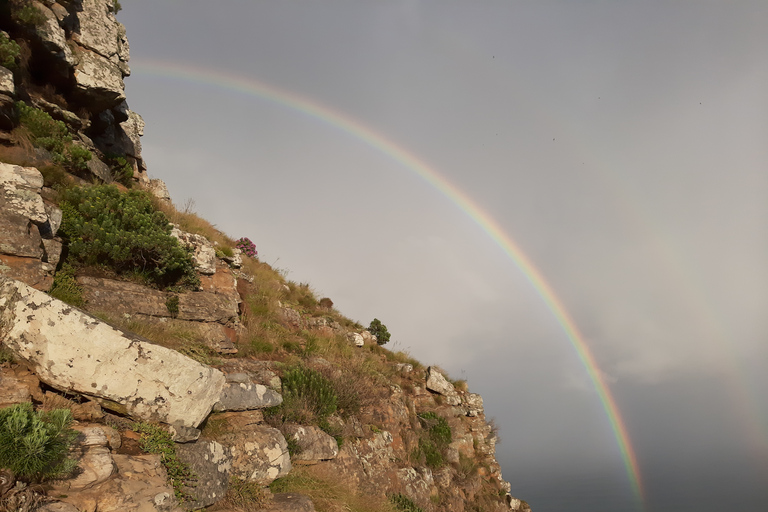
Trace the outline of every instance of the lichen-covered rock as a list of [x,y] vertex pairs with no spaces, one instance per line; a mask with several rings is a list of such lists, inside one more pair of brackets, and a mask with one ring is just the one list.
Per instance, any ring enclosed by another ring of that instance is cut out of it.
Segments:
[[434,367],[428,367],[427,374],[426,388],[429,390],[444,396],[447,404],[452,405],[459,405],[461,400],[454,386]]
[[339,454],[338,444],[335,439],[319,428],[314,426],[290,425],[286,425],[284,428],[285,433],[294,439],[298,447],[298,451],[291,458],[293,462],[312,463],[316,463],[322,460],[327,460],[335,458]]
[[361,334],[352,332],[354,333],[348,333],[348,338],[351,343],[357,347],[363,347],[365,343],[363,336]]
[[168,202],[172,201],[171,200],[170,194],[166,185],[164,181],[160,179],[151,179],[147,188],[150,193],[154,196],[162,201]]
[[84,104],[87,104],[92,111],[97,112],[114,107],[125,100],[123,73],[116,63],[92,51],[80,47],[76,52],[77,64],[74,71],[75,84],[78,95]]
[[30,4],[43,14],[45,21],[41,24],[35,27],[35,34],[48,52],[63,64],[63,68],[71,67],[75,65],[75,59],[67,43],[66,34],[64,30],[60,25],[59,20],[56,15],[52,10],[36,0],[33,0]]
[[232,464],[231,456],[228,449],[215,441],[199,441],[195,443],[180,445],[176,447],[177,456],[183,462],[189,465],[197,477],[194,486],[185,488],[185,492],[194,498],[185,504],[188,508],[197,509],[212,505],[223,498],[227,490]]
[[242,424],[218,437],[219,442],[230,449],[233,458],[232,463],[232,474],[241,478],[250,480],[265,485],[269,484],[277,478],[284,476],[291,470],[291,463],[286,440],[280,431],[272,427],[251,423],[249,424]]
[[254,384],[246,374],[233,374],[226,376],[227,382],[222,391],[220,399],[214,406],[214,411],[240,411],[269,408],[277,406],[281,404],[283,400],[281,395],[275,391],[261,384]]
[[194,251],[193,258],[199,272],[205,275],[213,275],[216,271],[216,253],[213,244],[203,236],[182,231],[175,226],[171,232],[171,236],[176,237],[182,246],[192,249]]
[[82,9],[76,11],[79,29],[75,40],[81,45],[110,60],[127,62],[129,58],[129,49],[124,26],[117,21],[110,7],[110,3],[102,0],[82,0]]
[[195,427],[203,421],[219,398],[225,381],[222,373],[199,363],[175,351],[151,344],[138,337],[115,328],[85,313],[15,280],[0,277],[0,340],[19,357],[25,360],[45,383],[58,389],[69,390],[100,399],[103,406],[138,418]]
[[42,224],[49,220],[44,203],[40,195],[44,182],[42,175],[38,170],[32,167],[23,167],[16,165],[4,163],[0,163],[0,195],[2,210],[11,212],[25,217],[35,224]]

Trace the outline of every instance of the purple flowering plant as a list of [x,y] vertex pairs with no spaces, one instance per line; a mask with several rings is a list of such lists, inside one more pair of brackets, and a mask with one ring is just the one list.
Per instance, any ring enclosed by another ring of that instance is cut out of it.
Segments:
[[242,253],[251,258],[255,258],[258,253],[253,242],[247,237],[242,237],[236,241],[236,248],[242,251]]

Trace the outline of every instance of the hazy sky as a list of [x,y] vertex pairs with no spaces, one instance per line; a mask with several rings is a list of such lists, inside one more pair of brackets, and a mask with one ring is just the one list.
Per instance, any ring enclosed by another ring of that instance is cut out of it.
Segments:
[[[333,300],[339,311],[365,324],[378,316],[394,335],[390,348],[407,350],[426,363],[437,363],[484,395],[487,415],[497,418],[503,442],[496,452],[515,495],[530,501],[535,512],[637,510],[618,444],[593,383],[556,317],[523,272],[471,216],[408,165],[365,140],[372,132],[418,158],[496,221],[545,278],[579,328],[615,398],[637,456],[648,510],[679,512],[727,501],[731,510],[764,511],[768,489],[768,159],[768,1],[388,1],[126,0],[118,17],[128,28],[133,74],[126,82],[129,105],[147,120],[143,145],[150,176],[165,179],[178,206],[193,198],[198,212],[233,237],[248,236],[256,243],[260,258]],[[303,100],[326,109],[326,120],[297,108]],[[333,123],[343,117],[358,127],[350,130]],[[264,85],[280,93],[268,98]]]

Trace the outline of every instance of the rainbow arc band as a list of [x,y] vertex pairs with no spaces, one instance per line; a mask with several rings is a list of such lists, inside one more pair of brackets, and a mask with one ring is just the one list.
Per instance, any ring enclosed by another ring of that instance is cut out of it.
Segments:
[[491,238],[514,263],[535,289],[555,317],[588,373],[610,423],[624,462],[627,475],[639,509],[645,511],[643,486],[636,456],[629,439],[628,432],[616,403],[599,369],[594,356],[562,302],[540,272],[510,236],[503,231],[497,222],[465,194],[422,160],[377,132],[346,115],[295,93],[278,89],[255,79],[217,70],[201,69],[170,62],[150,60],[132,61],[132,68],[142,74],[212,86],[254,97],[281,105],[330,125],[367,144],[415,173],[439,191],[464,212]]

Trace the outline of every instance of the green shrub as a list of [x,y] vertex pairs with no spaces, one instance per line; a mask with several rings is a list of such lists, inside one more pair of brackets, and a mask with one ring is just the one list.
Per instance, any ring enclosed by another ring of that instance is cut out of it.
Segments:
[[425,433],[419,440],[417,457],[423,456],[425,461],[426,465],[434,469],[444,466],[444,458],[445,452],[452,440],[452,433],[449,425],[445,418],[439,416],[433,412],[425,412],[418,416]]
[[15,41],[8,38],[4,33],[0,33],[0,65],[12,70],[17,67],[16,59],[20,56],[20,46]]
[[172,318],[176,318],[179,313],[179,297],[176,295],[172,295],[167,298],[166,303],[165,303],[168,311]]
[[423,512],[423,510],[414,503],[408,496],[401,494],[395,494],[388,497],[397,510],[401,512]]
[[110,166],[113,178],[117,182],[129,188],[133,187],[133,178],[134,172],[133,165],[123,156],[109,154],[105,156],[105,163]]
[[18,478],[34,481],[40,481],[69,474],[77,466],[77,461],[67,458],[69,447],[76,437],[77,432],[69,428],[72,421],[71,412],[65,409],[58,409],[46,412],[34,412],[31,403],[23,403],[0,409],[0,467],[9,468]]
[[173,486],[176,497],[179,501],[185,501],[191,497],[183,491],[184,485],[189,486],[194,482],[195,476],[189,466],[178,459],[175,448],[175,444],[170,433],[157,425],[141,422],[133,425],[133,430],[140,434],[140,448],[146,452],[160,455],[162,463],[166,469],[169,483]]
[[15,362],[15,354],[1,343],[0,344],[0,364],[7,363],[5,362],[11,363]]
[[120,2],[118,1],[120,0],[112,0],[113,12],[116,14],[123,9]]
[[368,329],[370,333],[376,336],[378,346],[379,345],[383,345],[389,342],[391,336],[386,327],[381,321],[376,318],[371,322]]
[[76,307],[83,307],[85,304],[82,287],[77,283],[75,269],[70,265],[65,263],[55,275],[49,294],[51,296]]
[[282,379],[283,403],[280,407],[284,421],[290,421],[301,423],[314,420],[321,421],[337,411],[337,396],[332,383],[319,372],[302,366],[298,366],[285,371]]
[[46,16],[38,9],[31,4],[27,4],[22,7],[12,12],[12,16],[15,21],[21,24],[34,27],[42,25],[46,22]]
[[164,214],[156,210],[150,197],[146,192],[132,190],[122,194],[113,184],[88,187],[76,187],[64,191],[61,206],[63,218],[60,230],[68,245],[68,260],[77,264],[109,267],[119,274],[139,274],[148,281],[162,287],[180,285],[195,288],[200,285],[191,255],[170,234],[172,228]]
[[28,131],[32,143],[47,150],[52,154],[54,162],[74,171],[84,171],[87,167],[87,163],[93,157],[90,151],[75,144],[64,122],[55,120],[46,112],[19,101],[14,104],[19,117],[20,125]]

